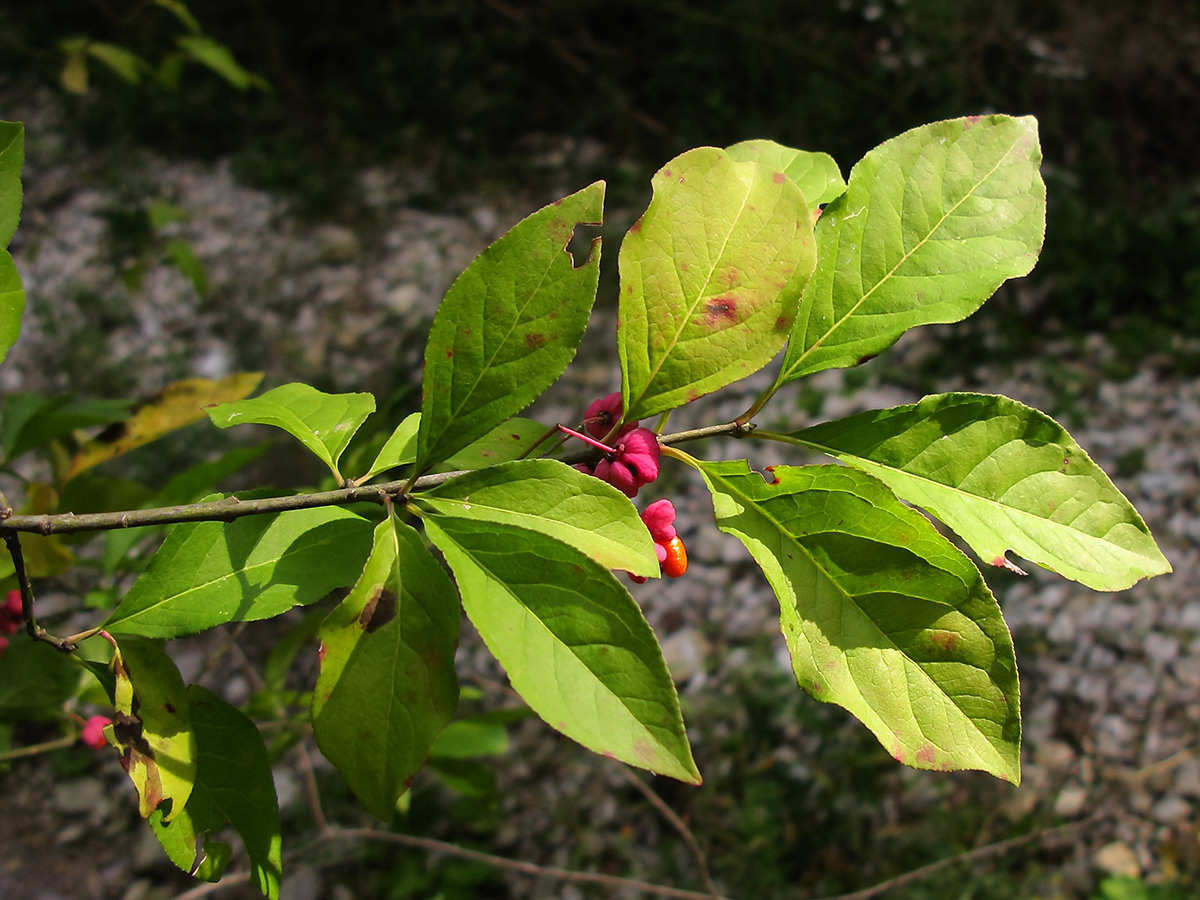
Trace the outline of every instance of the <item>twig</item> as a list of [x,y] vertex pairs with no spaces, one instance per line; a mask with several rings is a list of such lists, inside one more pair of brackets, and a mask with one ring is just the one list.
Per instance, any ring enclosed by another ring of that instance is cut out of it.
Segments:
[[696,860],[705,888],[712,897],[718,897],[718,891],[711,877],[706,858],[696,839],[686,824],[657,794],[653,789],[625,766],[619,766],[621,772],[632,785],[640,791],[643,795],[677,831],[688,845]]
[[438,840],[393,832],[380,831],[368,828],[344,829],[332,829],[328,837],[341,840],[378,840],[450,855],[483,863],[497,868],[537,877],[580,883],[597,884],[617,888],[629,888],[657,896],[690,900],[730,900],[721,896],[659,885],[635,879],[590,872],[583,872],[545,866],[473,850]]
[[331,834],[331,829],[323,811],[319,790],[316,780],[315,769],[305,743],[302,739],[297,745],[297,749],[302,769],[311,812],[314,822],[322,838]]
[[925,865],[867,888],[848,893],[828,896],[815,900],[868,900],[890,889],[925,878],[945,868],[963,863],[974,862],[993,856],[1001,855],[1020,846],[1045,840],[1057,834],[1064,834],[1094,823],[1106,817],[1106,813],[1097,813],[1082,820],[995,842],[964,853]]
[[62,651],[71,652],[77,649],[73,643],[51,634],[36,623],[33,609],[34,599],[22,552],[19,536],[16,532],[8,532],[3,535],[12,560],[22,602],[22,616],[27,632],[32,639],[48,643]]
[[[216,501],[167,507],[85,514],[12,515],[0,521],[0,532],[6,539],[20,532],[46,535],[76,533],[205,521],[232,521],[247,516],[364,502],[383,503],[396,500],[407,491],[430,488],[464,474],[458,471],[420,476],[416,479],[398,480],[380,484],[343,488],[335,490],[247,500],[229,497]],[[754,430],[752,426],[727,423],[660,436],[658,441],[664,446],[718,436],[744,437]],[[594,455],[594,451],[586,450],[564,455],[560,460],[567,465],[585,461]]]

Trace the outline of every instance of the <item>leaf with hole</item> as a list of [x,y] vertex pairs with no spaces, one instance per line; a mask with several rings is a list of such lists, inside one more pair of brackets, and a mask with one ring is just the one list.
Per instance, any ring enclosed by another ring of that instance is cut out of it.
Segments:
[[120,638],[113,663],[115,675],[114,719],[111,734],[121,753],[122,766],[139,794],[139,813],[146,819],[160,809],[163,821],[168,821],[183,810],[193,790],[196,768],[196,743],[192,728],[189,701],[183,681],[175,665],[162,649],[150,641],[135,637]]
[[[209,883],[218,881],[232,857],[230,844],[212,838],[229,823],[241,838],[249,858],[250,882],[261,894],[274,900],[279,896],[282,862],[281,821],[270,762],[258,728],[240,711],[200,685],[192,685],[186,690],[196,745],[195,785],[184,809],[169,822],[164,822],[160,812],[150,818],[151,829],[172,861],[182,869]],[[197,840],[202,840],[203,858],[197,863]]]
[[573,358],[591,312],[598,283],[600,244],[596,237],[587,260],[576,269],[567,248],[577,224],[602,222],[604,182],[598,182],[525,218],[480,255],[454,282],[435,315],[425,351],[417,468],[424,472],[476,441],[532,402],[561,375]]

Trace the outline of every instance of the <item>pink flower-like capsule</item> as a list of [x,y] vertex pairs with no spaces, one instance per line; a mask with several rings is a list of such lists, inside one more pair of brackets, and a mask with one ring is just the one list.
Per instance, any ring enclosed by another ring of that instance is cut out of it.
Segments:
[[20,625],[22,617],[22,603],[19,589],[8,592],[5,603],[0,609],[0,633],[13,634],[20,630]]
[[107,743],[103,733],[104,728],[113,723],[110,718],[98,714],[89,718],[84,725],[80,733],[81,742],[95,749],[103,748]]
[[[676,517],[676,511],[671,500],[663,499],[650,504],[640,515],[655,544],[656,553],[663,573],[671,577],[679,577],[687,569],[686,552],[673,524]],[[647,579],[641,576],[631,575],[631,579],[637,583],[644,583]]]
[[620,392],[615,392],[595,401],[586,409],[583,421],[584,430],[594,438],[601,439],[607,435],[615,423],[619,421],[622,415],[623,407]]
[[660,448],[656,434],[648,428],[636,427],[629,431],[617,434],[614,457],[602,459],[596,466],[592,474],[619,489],[629,498],[634,498],[641,487],[655,480],[658,476]]

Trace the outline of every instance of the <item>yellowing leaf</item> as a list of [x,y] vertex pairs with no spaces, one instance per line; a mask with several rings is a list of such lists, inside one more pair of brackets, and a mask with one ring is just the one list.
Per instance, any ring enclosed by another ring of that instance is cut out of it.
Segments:
[[66,475],[67,480],[99,464],[151,442],[171,432],[205,418],[205,407],[244,398],[256,388],[262,377],[261,373],[238,373],[216,381],[205,379],[188,379],[174,383],[139,406],[128,420],[113,426],[83,446],[77,453]]

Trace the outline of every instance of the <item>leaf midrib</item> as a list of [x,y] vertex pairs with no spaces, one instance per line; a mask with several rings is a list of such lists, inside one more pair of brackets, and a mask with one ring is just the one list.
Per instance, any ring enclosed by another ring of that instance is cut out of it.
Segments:
[[[219,585],[238,575],[256,572],[264,567],[277,566],[286,558],[301,552],[308,552],[330,541],[323,539],[315,544],[309,544],[302,548],[294,550],[297,540],[309,532],[305,531],[290,544],[288,550],[280,555],[253,565],[230,571],[221,577],[193,585],[184,590],[162,599],[148,606],[142,607],[120,619],[106,621],[104,628],[111,630],[113,625],[134,621],[138,618],[156,611],[164,605],[175,602],[191,594],[208,589],[215,585]],[[339,521],[338,517],[327,521]],[[323,523],[318,523],[317,527]]]
[[[823,345],[826,339],[840,328],[873,294],[882,285],[889,281],[900,267],[915,253],[933,238],[938,229],[952,216],[954,212],[984,184],[1010,155],[1017,145],[1014,140],[988,172],[974,184],[968,192],[945,213],[923,238],[918,241],[910,250],[903,254],[893,267],[889,270],[867,291],[822,335],[798,357],[795,365],[781,373],[780,380],[790,376],[800,368],[806,359]],[[869,201],[859,213],[866,213],[870,206]],[[905,186],[908,182],[911,172],[905,175]],[[849,193],[849,185],[846,190],[841,197]],[[839,237],[838,248],[842,244]],[[836,256],[833,264],[836,265]]]
[[[813,557],[798,539],[787,530],[782,523],[764,509],[763,504],[741,491],[734,491],[728,481],[721,476],[715,476],[723,482],[731,492],[743,500],[745,505],[753,509],[802,553],[813,567],[845,600],[898,655],[921,674],[922,678],[940,695],[946,698],[970,725],[974,732],[1003,764],[1003,755],[986,734],[981,731],[970,716],[959,704],[958,700],[943,688],[885,632],[878,625],[859,604],[856,597],[845,590]],[[857,678],[851,677],[861,702],[886,725],[885,720],[866,699],[858,687]],[[845,651],[839,647],[838,652],[848,672],[852,670]],[[918,724],[918,730],[922,737],[929,738]],[[914,715],[913,722],[918,723]]]
[[[607,695],[616,700],[629,717],[667,758],[671,760],[683,771],[687,771],[687,767],[677,757],[655,734],[651,729],[629,706],[624,698],[616,692],[579,657],[573,646],[568,644],[550,629],[542,618],[538,617],[518,595],[513,591],[508,582],[481,561],[479,557],[451,535],[444,527],[442,530],[462,553],[469,558],[480,571],[485,573],[492,582],[502,587],[504,591],[523,612],[521,629],[526,628],[528,622],[536,622],[543,632],[551,638],[554,643],[564,648],[582,669],[588,673]],[[617,646],[606,644],[602,646]]]
[[[942,490],[964,502],[973,501],[984,504],[1013,518],[1028,519],[1056,529],[1063,529],[1078,538],[1101,543],[1105,547],[1136,560],[1147,560],[1148,558],[1108,540],[1105,536],[1092,535],[1070,526],[1005,503],[970,492],[958,486],[952,485],[865,457],[815,442],[792,438],[793,443],[822,452],[847,462],[857,462],[891,472],[920,483],[933,491]],[[1045,552],[1050,559],[1068,563],[1074,569],[1106,576],[1110,573],[1087,569],[1071,563],[1025,532],[1021,532]],[[994,454],[994,450],[976,463],[976,467]],[[1041,470],[1032,474],[1043,474],[1046,470]]]
[[[754,187],[754,180],[752,175],[750,183],[742,182],[745,187],[745,192],[738,210],[725,235],[720,248],[702,286],[681,321],[672,340],[665,348],[658,362],[650,368],[649,376],[646,380],[641,393],[635,398],[631,396],[629,406],[634,409],[646,395],[665,363],[679,343],[681,335],[686,328],[712,280],[721,259],[723,259],[731,237],[746,209],[749,197]],[[672,270],[678,283],[679,271],[673,266]],[[644,289],[641,293],[644,305],[645,294]]]

